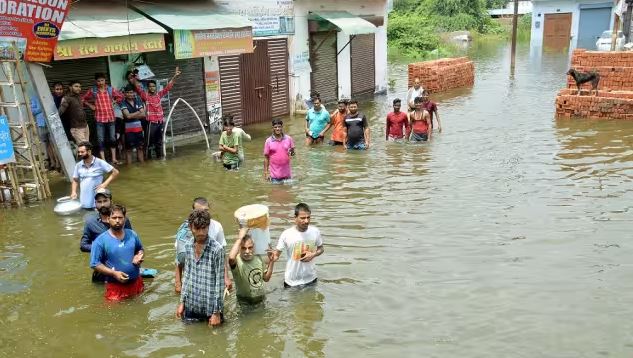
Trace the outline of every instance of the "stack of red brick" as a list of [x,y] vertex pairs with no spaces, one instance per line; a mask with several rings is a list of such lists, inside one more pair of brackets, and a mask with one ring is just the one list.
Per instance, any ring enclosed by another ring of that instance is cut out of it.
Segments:
[[411,88],[414,78],[418,77],[421,81],[422,87],[432,93],[445,91],[456,88],[470,86],[474,85],[474,64],[465,56],[460,58],[446,58],[430,61],[414,63],[408,65],[408,84]]
[[567,88],[560,91],[556,99],[556,114],[557,118],[583,117],[597,119],[633,119],[633,52],[612,52],[588,51],[580,49],[574,51],[570,67],[580,71],[597,71],[600,75],[599,92],[598,96],[589,96],[590,84],[584,84],[581,88],[581,96],[577,96],[575,81],[568,75]]

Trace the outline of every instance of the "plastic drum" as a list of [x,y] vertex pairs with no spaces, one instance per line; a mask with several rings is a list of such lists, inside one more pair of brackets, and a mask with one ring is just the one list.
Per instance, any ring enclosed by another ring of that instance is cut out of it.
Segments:
[[235,211],[234,215],[238,223],[239,224],[249,228],[249,232],[254,242],[254,253],[258,255],[266,255],[266,250],[269,249],[271,241],[269,227],[270,222],[269,215],[269,210],[267,206],[259,204],[253,204],[251,205],[244,206]]
[[56,214],[65,216],[67,215],[71,215],[80,211],[81,211],[81,202],[72,199],[68,196],[57,199],[58,204],[54,207],[54,211]]

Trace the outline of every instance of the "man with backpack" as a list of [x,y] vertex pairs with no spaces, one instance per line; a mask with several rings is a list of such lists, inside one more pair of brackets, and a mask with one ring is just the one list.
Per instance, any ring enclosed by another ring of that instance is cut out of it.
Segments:
[[[96,73],[95,76],[96,85],[82,96],[82,101],[94,112],[100,157],[105,160],[105,147],[107,142],[111,152],[111,159],[113,164],[121,164],[117,161],[116,154],[116,125],[114,105],[123,101],[124,97],[122,93],[116,89],[106,84],[106,75],[103,73]],[[92,100],[94,104],[87,101]]]

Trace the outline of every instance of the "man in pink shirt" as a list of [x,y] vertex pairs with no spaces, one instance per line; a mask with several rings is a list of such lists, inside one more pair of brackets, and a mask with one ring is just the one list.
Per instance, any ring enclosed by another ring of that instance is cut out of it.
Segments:
[[295,155],[294,149],[295,145],[293,139],[289,136],[283,133],[283,121],[280,119],[274,119],[272,122],[272,135],[266,140],[264,150],[264,178],[275,184],[281,184],[285,181],[291,179],[291,174],[290,157]]

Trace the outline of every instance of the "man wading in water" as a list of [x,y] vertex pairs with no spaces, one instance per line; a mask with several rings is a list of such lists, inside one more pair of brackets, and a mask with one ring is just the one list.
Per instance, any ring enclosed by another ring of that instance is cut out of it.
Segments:
[[349,113],[345,119],[345,133],[344,142],[347,149],[362,150],[370,149],[370,131],[367,120],[364,114],[358,112],[358,102],[352,99],[349,103]]
[[314,107],[308,110],[306,117],[305,133],[306,135],[306,145],[317,144],[323,142],[324,135],[331,126],[329,113],[322,106],[320,98],[317,97],[313,99]]
[[105,295],[106,299],[116,301],[132,297],[143,292],[144,286],[140,273],[140,266],[144,258],[143,246],[137,234],[132,230],[123,228],[126,220],[126,208],[116,204],[111,208],[109,219],[110,229],[99,236],[92,244],[90,267],[106,277],[106,288]]
[[298,203],[294,209],[295,225],[282,233],[279,239],[275,250],[273,254],[273,261],[277,261],[283,249],[285,250],[287,258],[284,281],[284,288],[295,287],[299,288],[316,284],[317,280],[316,266],[313,259],[321,255],[324,251],[322,238],[319,229],[315,226],[310,226],[311,215],[311,211],[308,205],[304,203]]
[[411,141],[417,142],[430,140],[432,135],[430,117],[429,112],[422,108],[422,99],[419,97],[415,99],[414,104],[415,110],[409,113],[409,117],[411,125],[412,131],[411,137]]
[[188,321],[207,321],[210,326],[218,326],[222,323],[224,303],[223,295],[225,288],[224,282],[225,270],[225,255],[223,247],[216,241],[209,238],[209,227],[211,219],[208,212],[201,210],[194,210],[190,215],[188,220],[190,229],[195,239],[185,244],[185,262],[180,303],[176,311],[176,317]]

